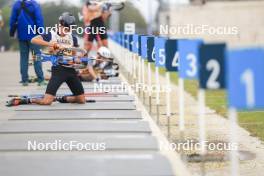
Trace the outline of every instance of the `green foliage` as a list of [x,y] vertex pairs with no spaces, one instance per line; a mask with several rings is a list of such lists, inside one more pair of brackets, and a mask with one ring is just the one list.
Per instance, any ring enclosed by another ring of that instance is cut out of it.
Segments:
[[[263,141],[264,141],[264,111],[246,111],[242,112],[238,112],[238,121],[240,126],[244,128],[250,132],[251,136],[257,137]],[[228,117],[227,98],[227,94],[225,90],[207,90],[206,93],[206,105],[211,108],[213,109],[219,114],[226,118]],[[186,91],[192,95],[193,97],[197,98],[198,90],[199,86],[197,80],[186,80],[184,81],[185,85],[185,91]],[[171,77],[172,83],[177,84],[178,84],[178,73],[171,73]],[[160,70],[160,74],[164,76],[166,71],[163,67]],[[152,70],[154,71],[155,67],[154,63],[153,65],[152,63]]]
[[69,3],[64,3],[62,0],[61,3],[59,5],[55,5],[57,4],[53,2],[46,3],[41,6],[42,9],[42,13],[44,17],[45,25],[46,26],[52,27],[56,24],[58,23],[58,19],[60,15],[64,12],[69,12],[73,14],[76,18],[77,22],[77,25],[80,26],[82,25],[82,23],[78,21],[78,12],[80,12],[80,10],[79,8],[75,6],[69,5]]
[[9,20],[11,12],[11,11],[10,7],[6,6],[0,10],[2,10],[3,20],[4,18],[4,23],[5,23],[3,28],[0,32],[0,39],[1,37],[0,44],[1,46],[4,45],[6,46],[6,49],[10,49],[12,46],[12,48],[16,48],[18,47],[14,39],[10,39],[9,34]]
[[119,28],[122,32],[124,28],[124,23],[129,22],[134,23],[136,24],[137,32],[138,33],[145,33],[146,31],[147,25],[143,17],[140,13],[139,10],[134,7],[130,2],[126,2],[125,4],[125,8],[120,12],[120,24]]
[[0,9],[2,9],[8,2],[8,0],[1,0],[0,3]]

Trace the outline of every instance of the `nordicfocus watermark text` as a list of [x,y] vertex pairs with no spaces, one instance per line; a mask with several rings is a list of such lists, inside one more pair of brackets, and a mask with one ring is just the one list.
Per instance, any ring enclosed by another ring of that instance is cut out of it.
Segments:
[[69,30],[71,33],[75,33],[79,35],[88,34],[106,34],[107,32],[107,31],[106,27],[90,27],[92,26],[84,27],[79,27],[76,25],[72,25],[71,27],[67,28],[61,28],[57,27],[60,26],[56,24],[54,27],[38,27],[35,25],[28,25],[27,32],[28,34],[41,35],[47,34],[52,31],[57,32],[69,33]]
[[234,26],[217,26],[203,25],[199,25],[188,24],[184,25],[178,25],[174,26],[164,25],[160,25],[160,35],[237,35],[239,34],[239,30],[238,27]]
[[142,91],[146,93],[153,92],[151,93],[155,93],[157,92],[162,93],[171,92],[172,90],[170,86],[168,85],[149,85],[141,83],[133,84],[135,85],[129,85],[124,83],[113,85],[115,84],[106,84],[100,83],[98,84],[94,84],[94,92],[115,92],[122,93],[134,90],[136,92]]
[[61,140],[55,140],[51,142],[29,141],[28,140],[27,146],[27,150],[32,151],[74,151],[72,150],[79,151],[102,151],[106,150],[106,144],[104,143],[84,143],[77,141],[70,141],[64,142]]
[[204,145],[207,150],[210,151],[225,151],[238,150],[238,145],[237,143],[221,142],[213,142],[205,141],[202,146],[202,144],[193,140],[188,140],[184,142],[174,143],[160,143],[160,147],[162,150],[183,151],[199,151],[201,150],[203,145]]

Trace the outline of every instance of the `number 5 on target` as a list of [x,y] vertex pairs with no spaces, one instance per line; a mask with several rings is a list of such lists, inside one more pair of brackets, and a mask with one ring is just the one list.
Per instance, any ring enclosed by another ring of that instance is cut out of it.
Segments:
[[165,67],[166,60],[165,49],[166,40],[165,38],[157,37],[155,39],[155,63],[156,67]]
[[199,84],[201,89],[207,89],[211,90],[224,89],[225,87],[225,51],[226,45],[224,44],[204,44],[200,46],[199,61]]
[[228,54],[227,71],[228,71],[227,80],[228,90],[229,106],[233,108],[240,109],[264,109],[264,92],[263,94],[264,86],[264,50],[260,49],[247,49],[243,50],[230,51]]

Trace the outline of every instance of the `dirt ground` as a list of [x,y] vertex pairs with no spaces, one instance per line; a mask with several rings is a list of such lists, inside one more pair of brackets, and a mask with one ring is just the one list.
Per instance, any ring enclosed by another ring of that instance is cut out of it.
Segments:
[[[239,164],[240,176],[259,176],[263,175],[264,167],[264,143],[257,138],[251,136],[249,132],[237,125],[239,156],[240,162]],[[205,163],[204,165],[200,162],[190,162],[186,161],[188,167],[193,174],[202,174],[203,170],[209,176],[217,176],[230,175],[229,151],[208,151],[208,155],[206,155]],[[229,120],[215,113],[215,111],[206,107],[206,138],[209,143],[220,144],[228,144],[230,136],[230,124]],[[185,124],[184,141],[198,141],[199,137],[198,130],[198,103],[189,93],[185,92]],[[177,85],[171,85],[172,91],[170,95],[172,107],[172,115],[170,118],[170,129],[171,133],[170,142],[174,144],[183,138],[179,131],[179,126],[178,103],[179,91]],[[160,112],[160,127],[166,136],[168,132],[167,128],[168,119],[166,116],[166,97],[164,93],[159,95],[161,99]],[[157,118],[155,100],[155,94],[152,94],[152,117],[156,122]],[[185,160],[187,155],[196,154],[199,152],[191,149],[187,151],[174,151],[176,152],[180,152]],[[149,98],[147,94],[145,94],[145,103],[146,109],[149,109]],[[165,77],[160,76],[160,84],[165,86],[166,82]],[[155,83],[154,75],[156,74],[152,72],[152,83]],[[141,92],[141,99],[143,102],[143,97]],[[145,73],[145,77],[147,77],[147,73]]]

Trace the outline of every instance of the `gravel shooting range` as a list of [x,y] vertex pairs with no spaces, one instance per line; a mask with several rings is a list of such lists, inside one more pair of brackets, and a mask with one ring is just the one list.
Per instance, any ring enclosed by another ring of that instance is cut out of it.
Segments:
[[0,172],[0,176],[264,176],[264,92],[264,6],[264,0],[0,0]]

